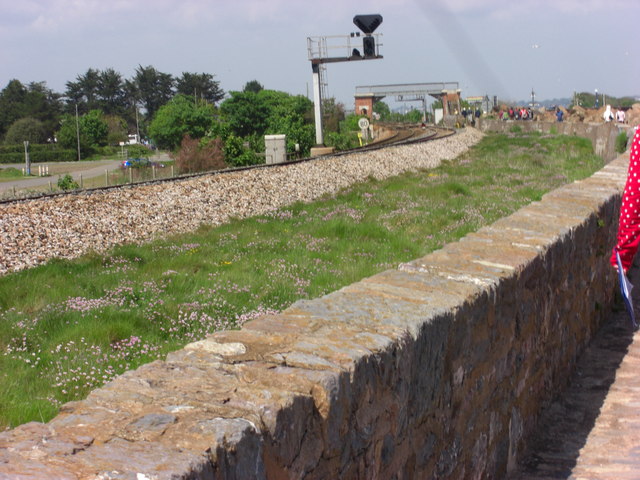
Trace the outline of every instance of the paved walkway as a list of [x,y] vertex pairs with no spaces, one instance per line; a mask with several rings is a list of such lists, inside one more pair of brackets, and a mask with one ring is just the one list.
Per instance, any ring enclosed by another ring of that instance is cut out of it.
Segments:
[[[640,332],[633,332],[625,309],[621,306],[611,313],[611,318],[596,336],[578,363],[575,373],[567,390],[545,412],[532,441],[532,447],[513,479],[627,480],[640,478]],[[636,287],[632,293],[636,312],[640,314],[640,270],[636,267],[630,271],[630,280]]]

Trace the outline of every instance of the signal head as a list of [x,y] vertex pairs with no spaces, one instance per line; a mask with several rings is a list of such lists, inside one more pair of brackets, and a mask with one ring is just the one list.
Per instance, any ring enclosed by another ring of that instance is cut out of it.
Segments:
[[378,27],[382,23],[383,19],[381,15],[377,14],[372,14],[368,15],[357,15],[353,18],[353,22],[361,31],[367,35],[372,34]]

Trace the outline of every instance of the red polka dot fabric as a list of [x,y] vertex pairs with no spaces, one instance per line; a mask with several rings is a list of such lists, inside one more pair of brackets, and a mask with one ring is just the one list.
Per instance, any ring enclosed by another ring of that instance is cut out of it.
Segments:
[[612,265],[617,266],[615,254],[616,248],[620,255],[625,272],[631,267],[635,255],[640,244],[640,132],[640,125],[636,129],[631,148],[627,179],[623,193],[618,230],[617,242],[610,260]]

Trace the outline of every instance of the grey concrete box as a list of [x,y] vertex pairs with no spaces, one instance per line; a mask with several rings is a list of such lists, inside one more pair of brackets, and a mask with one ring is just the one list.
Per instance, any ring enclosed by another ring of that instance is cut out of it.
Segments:
[[277,135],[265,135],[265,145],[266,163],[269,164],[282,163],[286,161],[286,135],[282,134]]

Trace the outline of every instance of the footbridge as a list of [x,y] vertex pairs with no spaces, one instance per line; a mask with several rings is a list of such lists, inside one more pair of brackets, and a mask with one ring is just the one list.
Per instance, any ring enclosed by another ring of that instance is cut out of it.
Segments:
[[460,104],[460,91],[458,82],[434,82],[432,83],[415,83],[361,86],[357,86],[355,96],[356,113],[365,115],[372,116],[374,103],[388,96],[394,97],[396,101],[421,101],[424,115],[426,117],[426,99],[429,96],[441,101],[443,106],[443,112],[445,116],[457,114],[461,111]]

